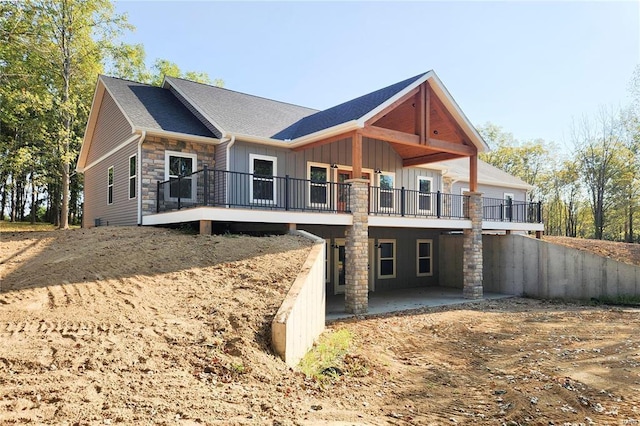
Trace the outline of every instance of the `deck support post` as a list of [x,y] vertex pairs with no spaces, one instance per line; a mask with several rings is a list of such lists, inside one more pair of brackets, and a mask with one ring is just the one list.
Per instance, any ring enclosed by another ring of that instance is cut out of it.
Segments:
[[473,228],[464,230],[463,239],[463,296],[468,299],[481,299],[483,296],[483,260],[482,237],[482,198],[480,193],[476,192],[469,192],[464,194],[469,196],[468,207],[469,205],[469,215]]
[[199,234],[202,235],[211,235],[212,233],[212,221],[210,220],[200,220],[199,223]]
[[350,184],[350,204],[353,217],[353,224],[347,227],[345,246],[345,311],[349,313],[358,314],[366,313],[368,309],[368,195],[369,182],[365,179],[357,178],[345,181]]

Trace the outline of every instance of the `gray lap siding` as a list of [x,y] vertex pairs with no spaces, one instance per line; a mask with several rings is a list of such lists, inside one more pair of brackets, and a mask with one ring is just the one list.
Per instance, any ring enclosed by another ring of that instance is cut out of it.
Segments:
[[[129,157],[137,153],[137,141],[133,141],[125,147],[110,155],[84,172],[84,185],[85,197],[83,221],[83,227],[94,227],[96,219],[100,219],[102,225],[137,225],[137,197],[129,200]],[[114,166],[113,183],[113,203],[108,205],[108,169]]]
[[133,135],[131,126],[107,91],[104,96],[104,99],[99,111],[95,129],[92,138],[91,146],[87,156],[86,164],[89,165],[121,144]]

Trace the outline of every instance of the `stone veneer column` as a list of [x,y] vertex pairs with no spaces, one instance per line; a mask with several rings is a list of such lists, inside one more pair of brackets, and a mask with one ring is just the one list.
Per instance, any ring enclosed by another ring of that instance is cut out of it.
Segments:
[[352,179],[346,181],[350,186],[350,207],[353,217],[353,224],[347,228],[345,247],[346,266],[345,283],[345,312],[356,314],[366,313],[368,309],[368,211],[369,199],[368,195],[369,183],[367,179]]
[[481,299],[483,296],[483,261],[482,238],[482,198],[480,193],[474,192],[468,192],[464,194],[469,196],[468,205],[472,228],[464,230],[463,243],[463,297],[469,299]]

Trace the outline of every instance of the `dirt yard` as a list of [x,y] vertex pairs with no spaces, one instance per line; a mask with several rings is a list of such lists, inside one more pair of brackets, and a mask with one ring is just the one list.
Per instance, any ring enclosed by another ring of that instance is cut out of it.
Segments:
[[640,244],[625,243],[588,239],[553,236],[543,236],[544,240],[557,244],[561,244],[567,246],[577,249],[587,251],[622,262],[636,265],[640,265]]
[[199,236],[153,228],[100,228],[88,230],[0,233],[0,424],[221,424],[308,425],[543,424],[640,424],[640,310],[560,304],[518,298],[470,304],[332,324],[329,331],[346,327],[354,335],[354,346],[339,366],[346,374],[321,384],[287,368],[269,349],[269,323],[309,250],[309,241],[295,237],[267,237]]

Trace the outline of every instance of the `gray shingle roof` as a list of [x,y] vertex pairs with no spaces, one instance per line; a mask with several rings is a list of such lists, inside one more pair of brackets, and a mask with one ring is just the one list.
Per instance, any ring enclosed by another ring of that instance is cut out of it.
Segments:
[[[485,184],[494,184],[507,186],[516,185],[517,187],[526,186],[532,188],[534,187],[519,178],[509,174],[494,166],[481,160],[478,160],[478,177],[481,182]],[[462,178],[468,178],[469,172],[469,159],[465,158],[459,158],[440,162],[437,164],[449,170],[449,172],[459,176]],[[428,165],[423,166],[428,168]]]
[[103,82],[135,127],[173,132],[199,136],[215,137],[177,98],[168,90],[163,88],[112,77],[100,76]]
[[272,136],[274,139],[293,139],[335,126],[349,121],[359,119],[385,102],[420,78],[427,73],[423,73],[418,75],[362,96],[325,110],[316,113],[302,119]]
[[227,132],[262,137],[271,137],[287,127],[305,117],[317,112],[317,110],[255,96],[177,78],[171,77],[165,77],[168,84],[175,87],[194,104],[221,129]]

